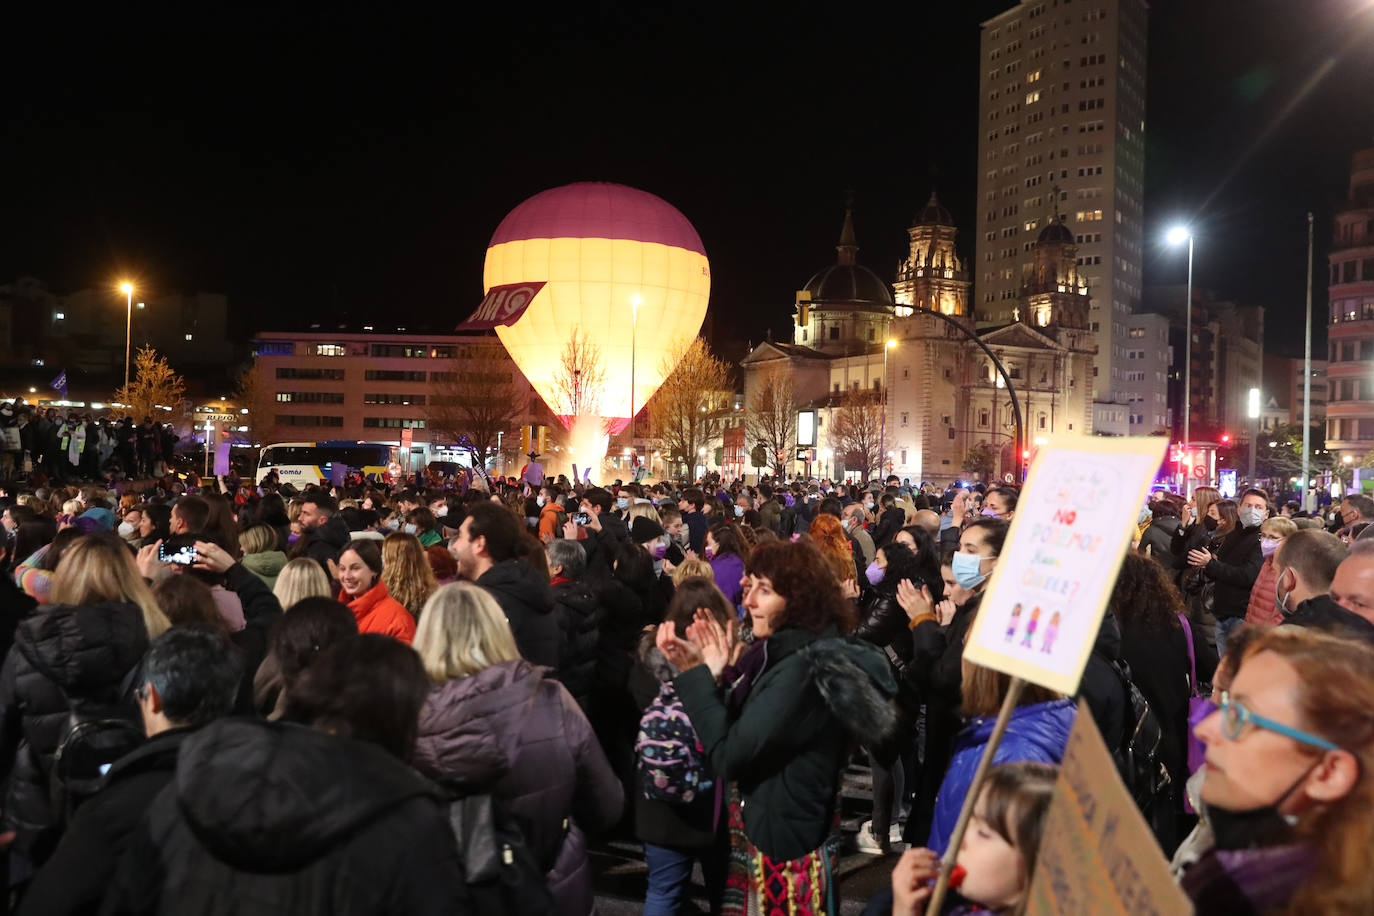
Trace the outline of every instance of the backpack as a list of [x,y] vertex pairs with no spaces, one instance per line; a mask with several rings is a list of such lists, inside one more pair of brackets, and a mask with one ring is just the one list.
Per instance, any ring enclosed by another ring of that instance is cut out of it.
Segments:
[[548,885],[547,868],[540,863],[534,850],[526,843],[521,826],[506,800],[490,794],[477,794],[456,798],[449,804],[449,817],[462,859],[467,892],[474,914],[550,916],[555,912],[555,903]]
[[[55,672],[19,642],[14,645],[32,668],[55,686],[68,710],[68,716],[48,771],[49,802],[57,828],[63,828],[68,824],[81,804],[104,787],[106,773],[112,764],[144,742],[144,730],[134,723],[121,703],[83,703],[79,708],[72,703]],[[136,665],[122,682],[118,695],[124,697],[132,687],[141,666]]]
[[1160,758],[1162,728],[1148,701],[1131,679],[1129,667],[1122,659],[1112,659],[1111,665],[1121,681],[1128,703],[1127,727],[1120,747],[1113,751],[1113,757],[1126,788],[1147,820],[1151,820],[1155,810],[1167,807],[1170,790],[1171,779]]
[[704,753],[696,733],[671,682],[663,682],[658,694],[644,711],[635,745],[637,781],[643,798],[675,804],[690,804],[700,793],[714,788],[714,781],[705,764]]

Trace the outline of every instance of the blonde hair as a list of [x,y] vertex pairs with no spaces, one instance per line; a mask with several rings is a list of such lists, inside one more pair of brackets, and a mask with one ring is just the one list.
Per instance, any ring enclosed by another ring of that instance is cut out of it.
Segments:
[[632,496],[632,501],[627,511],[627,526],[631,525],[634,519],[642,517],[658,524],[662,524],[662,520],[658,510],[654,507],[652,503],[644,503],[634,502]]
[[64,553],[53,574],[50,604],[85,605],[103,602],[123,602],[139,606],[149,640],[155,639],[172,626],[142,577],[128,548],[107,536],[90,536],[77,539]]
[[286,503],[286,512],[289,522],[296,522],[304,504],[304,500],[299,497],[294,497]]
[[62,514],[74,517],[79,516],[83,510],[83,505],[79,499],[68,499],[62,505]]
[[359,508],[358,500],[351,498],[346,498],[338,501],[337,505],[339,509],[350,508]]
[[298,557],[288,561],[283,567],[276,580],[273,591],[283,610],[288,610],[301,600],[311,597],[332,597],[327,576],[317,562],[307,557]]
[[1200,486],[1193,491],[1192,496],[1195,508],[1195,518],[1200,519],[1206,515],[1211,505],[1222,501],[1223,497],[1218,489],[1210,486]]
[[413,645],[430,677],[436,684],[477,674],[493,664],[521,659],[507,620],[496,600],[478,586],[464,582],[440,586],[430,597],[423,608]]
[[254,524],[240,535],[240,546],[243,554],[255,554],[275,550],[278,538],[275,529],[265,524]]
[[382,542],[382,568],[381,579],[389,594],[414,616],[418,617],[428,598],[439,585],[417,536],[405,533],[391,533]]
[[1260,528],[1262,534],[1277,538],[1285,538],[1295,533],[1298,529],[1296,522],[1290,518],[1279,516],[1275,516],[1262,522]]
[[675,587],[679,585],[687,578],[697,577],[712,578],[713,574],[710,564],[706,560],[698,558],[686,558],[682,563],[675,567],[671,575],[672,580]]

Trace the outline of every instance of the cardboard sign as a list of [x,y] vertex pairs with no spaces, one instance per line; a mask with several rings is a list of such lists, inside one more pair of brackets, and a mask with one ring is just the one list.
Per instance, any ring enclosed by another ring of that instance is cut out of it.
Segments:
[[1080,703],[1046,821],[1029,892],[1027,916],[1064,916],[1068,914],[1151,914],[1157,916],[1193,913],[1190,901],[1173,880],[1166,861],[1144,819],[1125,788],[1085,702]]
[[492,287],[476,310],[462,323],[457,326],[456,331],[491,330],[499,326],[510,326],[518,320],[545,284],[542,280]]
[[1076,692],[1147,491],[1168,445],[1164,437],[1106,437],[1058,436],[1039,451],[1017,505],[1010,531],[966,645],[966,659],[1069,695]]

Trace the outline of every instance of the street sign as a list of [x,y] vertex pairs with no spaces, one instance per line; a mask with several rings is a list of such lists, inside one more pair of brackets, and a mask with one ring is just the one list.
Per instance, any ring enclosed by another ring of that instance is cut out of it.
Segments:
[[232,414],[202,414],[196,418],[199,423],[234,423],[239,419]]

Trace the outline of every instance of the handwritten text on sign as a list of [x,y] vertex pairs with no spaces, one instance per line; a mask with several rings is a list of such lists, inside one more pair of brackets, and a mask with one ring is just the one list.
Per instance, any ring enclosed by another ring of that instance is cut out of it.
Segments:
[[1004,548],[968,640],[965,655],[970,660],[1067,694],[1075,693],[1116,578],[1135,521],[1166,444],[1162,438],[1125,438],[1063,437],[1041,449],[1023,493]]

